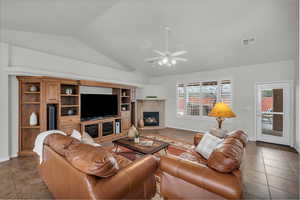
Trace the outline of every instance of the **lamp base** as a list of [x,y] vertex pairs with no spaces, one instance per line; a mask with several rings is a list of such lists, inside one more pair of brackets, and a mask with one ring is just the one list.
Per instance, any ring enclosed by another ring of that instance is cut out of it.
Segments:
[[209,131],[209,133],[217,137],[221,138],[225,138],[225,137],[228,132],[228,130],[216,128],[211,128]]

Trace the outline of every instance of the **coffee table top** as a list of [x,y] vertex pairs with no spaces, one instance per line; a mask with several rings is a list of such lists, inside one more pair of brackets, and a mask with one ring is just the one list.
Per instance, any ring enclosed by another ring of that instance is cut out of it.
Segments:
[[135,143],[133,139],[127,137],[123,138],[113,141],[114,144],[125,147],[129,149],[137,152],[143,154],[153,154],[163,149],[166,149],[169,145],[169,143],[164,142],[157,140],[148,138],[141,136],[140,138],[140,142],[143,141],[153,141],[153,145],[151,146],[146,146],[136,143]]

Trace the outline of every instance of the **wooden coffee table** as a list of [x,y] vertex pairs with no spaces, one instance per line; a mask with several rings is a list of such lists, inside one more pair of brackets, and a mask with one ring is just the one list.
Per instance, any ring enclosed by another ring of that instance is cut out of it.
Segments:
[[131,150],[135,152],[136,153],[145,155],[148,154],[153,154],[162,150],[164,150],[166,154],[169,143],[153,139],[148,138],[141,136],[140,139],[140,141],[153,141],[153,142],[152,146],[146,146],[136,143],[135,143],[133,139],[127,137],[123,138],[113,141],[113,142],[116,147],[116,151],[115,149],[116,153],[118,149],[118,146],[121,146]]

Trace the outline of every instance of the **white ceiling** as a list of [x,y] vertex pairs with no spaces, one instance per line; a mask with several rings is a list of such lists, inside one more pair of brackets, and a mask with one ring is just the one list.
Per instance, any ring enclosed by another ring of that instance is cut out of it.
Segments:
[[[175,74],[240,66],[282,60],[295,59],[297,51],[297,0],[194,0],[79,0],[1,0],[1,23],[3,28],[24,31],[61,35],[66,35],[74,37],[100,53],[109,57],[124,66],[128,70],[136,70],[151,76],[159,76],[169,74]],[[144,62],[145,58],[154,56],[153,49],[163,49],[164,39],[163,27],[167,25],[172,29],[170,41],[171,50],[187,50],[188,54],[184,56],[190,60],[186,63],[181,63],[172,68],[158,68]],[[241,45],[241,39],[255,36],[256,43],[246,47]]]

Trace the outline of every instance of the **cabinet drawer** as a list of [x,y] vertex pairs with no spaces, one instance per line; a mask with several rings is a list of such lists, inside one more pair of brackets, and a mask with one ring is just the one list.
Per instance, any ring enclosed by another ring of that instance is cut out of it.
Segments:
[[60,118],[60,122],[61,126],[63,123],[64,125],[69,124],[75,124],[75,123],[77,124],[78,123],[79,125],[80,121],[80,117],[78,116],[69,116],[65,117],[62,117]]
[[80,124],[69,124],[67,125],[61,125],[61,126],[60,130],[68,134],[71,134],[74,129],[80,132]]

